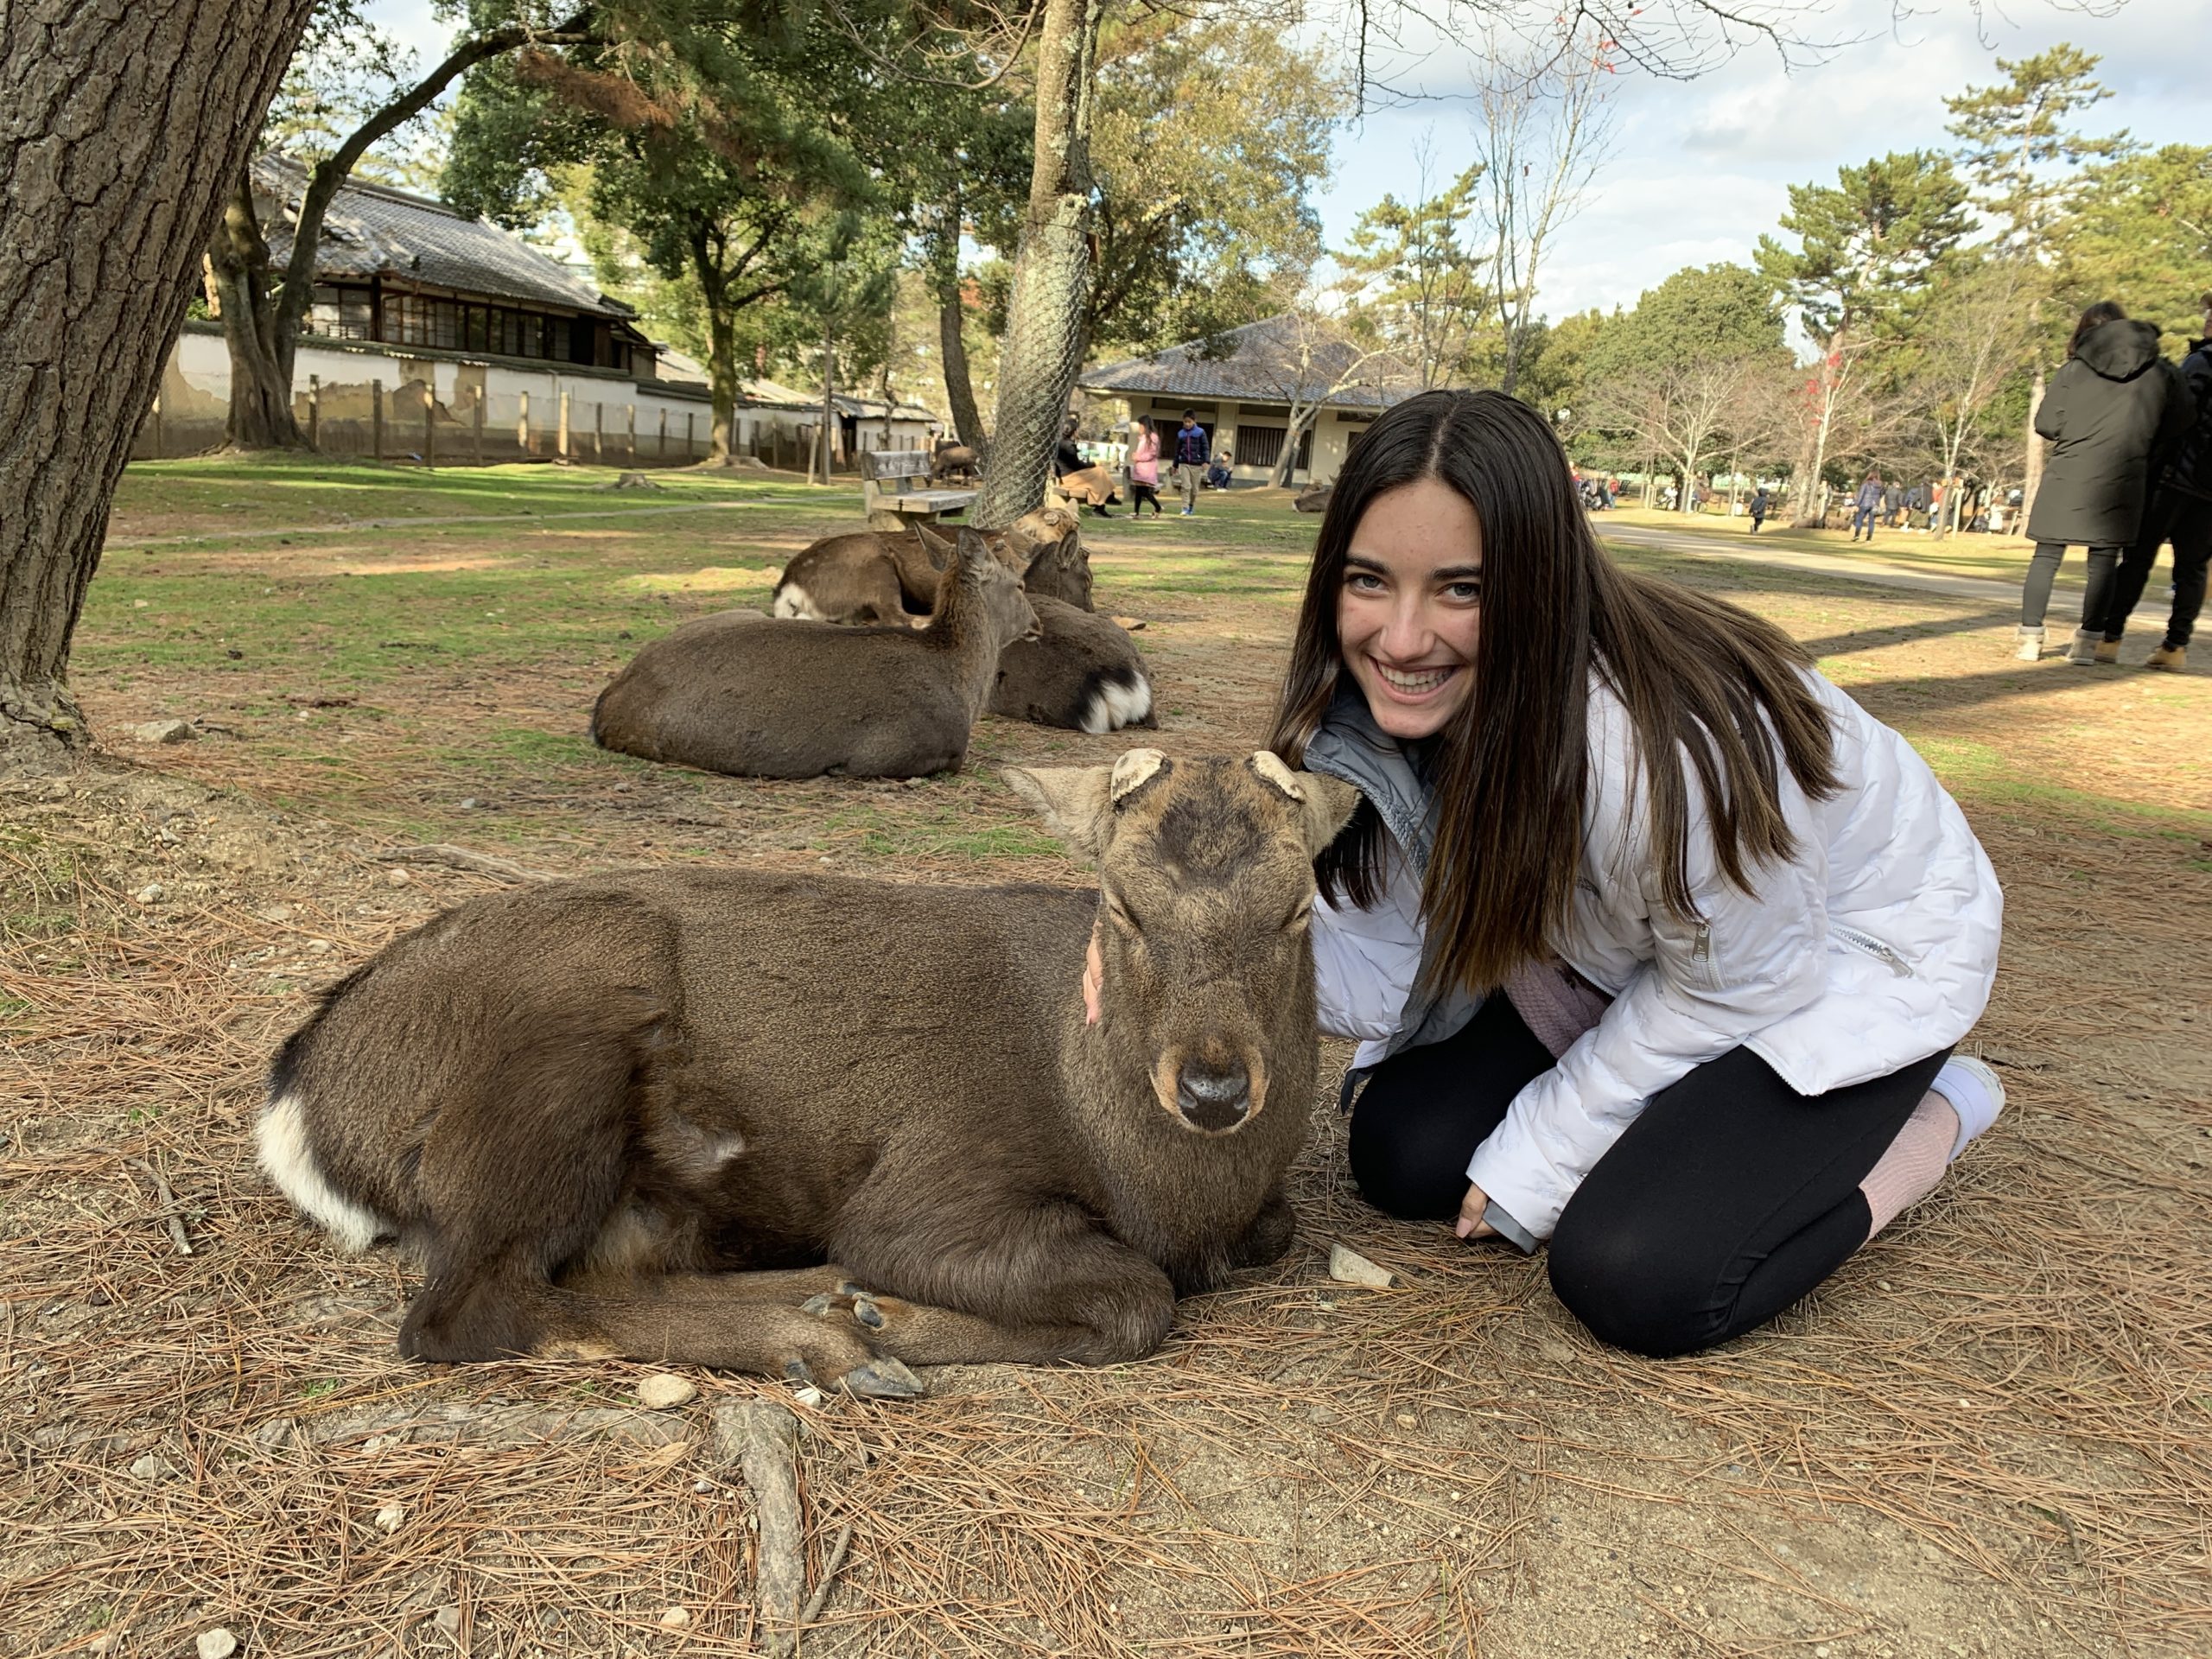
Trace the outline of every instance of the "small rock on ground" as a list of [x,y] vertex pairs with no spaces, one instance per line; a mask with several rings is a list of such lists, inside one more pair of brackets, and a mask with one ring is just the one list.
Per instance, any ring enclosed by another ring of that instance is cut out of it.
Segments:
[[680,1630],[688,1626],[690,1622],[690,1615],[686,1608],[680,1606],[671,1606],[664,1611],[658,1621],[662,1628],[671,1630]]
[[233,1633],[226,1628],[218,1626],[200,1633],[195,1641],[195,1649],[199,1659],[227,1659],[238,1650],[238,1642]]
[[404,1523],[405,1516],[404,1506],[396,1503],[389,1503],[378,1510],[375,1517],[375,1524],[387,1535],[396,1533]]
[[1389,1272],[1365,1257],[1341,1244],[1332,1245],[1328,1269],[1330,1277],[1339,1282],[1387,1289],[1393,1284],[1393,1277]]
[[649,1409],[660,1410],[681,1406],[696,1398],[698,1391],[696,1385],[687,1378],[671,1373],[658,1373],[643,1379],[637,1386],[635,1392],[639,1403]]
[[199,735],[189,721],[181,719],[168,719],[138,724],[129,728],[131,737],[138,742],[166,745],[181,743],[195,739]]

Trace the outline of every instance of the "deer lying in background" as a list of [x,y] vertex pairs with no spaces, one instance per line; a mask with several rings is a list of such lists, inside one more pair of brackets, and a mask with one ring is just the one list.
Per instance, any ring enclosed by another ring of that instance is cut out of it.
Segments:
[[1156,726],[1154,699],[1144,659],[1123,628],[1109,618],[1043,594],[1032,593],[1032,603],[1039,621],[1040,634],[1013,642],[1002,652],[988,709],[995,715],[1102,734],[1129,726]]
[[1333,493],[1333,481],[1310,485],[1298,493],[1294,499],[1294,510],[1300,512],[1321,513],[1325,512]]
[[[950,555],[951,542],[925,529],[912,528],[901,531],[858,531],[819,539],[795,556],[776,582],[772,613],[779,618],[863,624],[915,623],[926,619],[935,604],[939,578]],[[1023,578],[1027,591],[1060,598],[1087,610],[1090,607],[1090,575],[1075,516],[1064,509],[1043,508],[1025,515],[1005,531],[982,532],[993,552]]]
[[[932,887],[741,872],[670,871],[588,879],[479,899],[404,937],[336,987],[276,1057],[258,1136],[262,1166],[345,1249],[391,1237],[421,1255],[426,1274],[397,1338],[407,1357],[453,1363],[532,1355],[629,1357],[725,1367],[894,1397],[921,1392],[909,1365],[996,1361],[1116,1363],[1150,1354],[1172,1327],[1174,1300],[1283,1254],[1294,1231],[1284,1173],[1305,1138],[1319,1056],[1311,944],[1312,860],[1344,824],[1356,799],[1348,785],[1288,770],[1275,756],[1175,761],[1141,749],[1106,767],[1007,773],[1075,851],[1097,861],[1101,890]],[[1078,982],[1094,929],[1102,951],[1101,1018],[1087,1025]]]
[[[1023,572],[1023,587],[1038,614],[1041,632],[1006,646],[988,708],[1005,716],[1100,734],[1132,725],[1154,725],[1154,696],[1143,657],[1122,628],[1091,613],[1092,575],[1076,518],[1063,510],[1046,507],[1024,517],[993,543],[1001,559]],[[921,593],[933,593],[950,545],[929,531],[918,528],[901,532],[865,531],[820,540],[798,555],[779,579],[774,599],[777,616],[870,622],[896,606],[906,618]],[[926,626],[928,615],[909,620]]]
[[725,612],[698,619],[644,647],[603,691],[594,707],[591,734],[601,746],[643,758],[733,774],[766,777],[909,777],[958,768],[964,759],[973,724],[989,702],[1002,649],[1040,626],[1014,575],[973,531],[963,531],[940,581],[931,626],[849,629],[816,622],[766,623],[758,612]]

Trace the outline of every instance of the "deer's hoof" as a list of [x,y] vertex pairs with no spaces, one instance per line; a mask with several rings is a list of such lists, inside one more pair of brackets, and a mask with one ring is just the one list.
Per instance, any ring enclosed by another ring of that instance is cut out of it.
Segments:
[[922,1398],[927,1391],[918,1377],[903,1363],[888,1356],[878,1356],[849,1370],[841,1380],[845,1389],[856,1397],[895,1400]]
[[848,1312],[858,1324],[871,1331],[880,1331],[887,1325],[886,1315],[874,1297],[856,1287],[845,1285],[836,1294],[824,1293],[815,1295],[802,1304],[801,1312],[820,1318],[829,1317],[839,1312]]

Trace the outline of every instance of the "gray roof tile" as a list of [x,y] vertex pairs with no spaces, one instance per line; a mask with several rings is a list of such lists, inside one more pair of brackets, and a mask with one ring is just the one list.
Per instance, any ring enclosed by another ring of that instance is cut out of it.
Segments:
[[[486,220],[470,219],[440,202],[387,188],[351,181],[338,191],[326,215],[316,264],[318,279],[365,279],[380,274],[441,288],[620,319],[634,317],[633,308],[604,296],[563,264]],[[293,217],[307,181],[306,170],[287,158],[264,154],[252,163],[253,184],[264,205],[264,231],[276,264],[289,257]]]
[[[1294,320],[1285,314],[1228,331],[1215,340],[1192,341],[1084,372],[1077,382],[1085,391],[1165,395],[1198,398],[1282,402],[1320,394],[1359,357],[1357,348],[1333,338],[1318,340],[1302,366]],[[1382,410],[1413,394],[1421,388],[1395,359],[1380,354],[1361,369],[1360,384],[1344,388],[1326,400],[1329,407]]]

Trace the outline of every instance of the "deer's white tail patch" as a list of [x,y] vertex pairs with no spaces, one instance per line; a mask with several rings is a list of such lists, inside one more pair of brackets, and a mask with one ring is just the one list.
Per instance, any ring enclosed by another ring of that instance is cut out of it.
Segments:
[[1080,729],[1094,734],[1106,733],[1143,721],[1152,710],[1152,691],[1142,674],[1133,674],[1127,682],[1111,678],[1102,680],[1091,691],[1081,716]]
[[365,1250],[377,1238],[397,1231],[390,1223],[334,1190],[316,1163],[306,1135],[302,1102],[296,1094],[288,1093],[270,1102],[257,1124],[258,1160],[264,1171],[305,1216],[325,1229],[340,1251],[353,1255]]
[[786,582],[775,592],[772,613],[775,618],[787,620],[825,620],[810,594],[796,582]]

